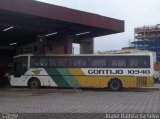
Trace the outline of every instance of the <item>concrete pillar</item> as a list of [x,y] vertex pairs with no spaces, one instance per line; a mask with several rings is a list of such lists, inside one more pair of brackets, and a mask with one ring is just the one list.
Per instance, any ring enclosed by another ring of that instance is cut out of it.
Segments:
[[67,54],[72,54],[72,45],[73,39],[73,35],[68,35],[67,35],[65,40],[64,38],[64,53]]
[[87,39],[80,42],[80,54],[93,54],[94,52],[94,40],[92,37],[91,39]]
[[[37,38],[37,47],[38,47],[38,51],[37,52],[38,54],[45,54],[45,50],[44,47],[45,47],[45,41],[47,40],[45,38],[44,36],[38,36],[38,38]],[[31,47],[32,46],[32,44],[29,45],[26,45],[28,48],[29,46]],[[31,45],[31,46],[30,45]]]
[[45,53],[58,54],[72,54],[72,48],[73,36],[71,35],[65,35],[67,36],[62,39],[48,40],[44,39],[42,43],[41,41],[39,44],[39,51],[42,53],[47,54]]

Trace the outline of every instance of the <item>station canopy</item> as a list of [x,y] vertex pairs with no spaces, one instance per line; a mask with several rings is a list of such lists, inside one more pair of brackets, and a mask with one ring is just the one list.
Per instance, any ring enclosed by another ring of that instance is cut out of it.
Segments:
[[70,34],[74,36],[74,41],[72,42],[78,42],[84,39],[92,38],[111,34],[123,32],[124,30],[124,21],[106,17],[99,15],[76,10],[59,6],[49,4],[40,2],[33,0],[0,0],[0,45],[10,45],[10,44],[18,42],[18,44],[22,44],[29,43],[34,41],[40,36],[45,36],[47,40],[48,39],[61,39],[66,36]]

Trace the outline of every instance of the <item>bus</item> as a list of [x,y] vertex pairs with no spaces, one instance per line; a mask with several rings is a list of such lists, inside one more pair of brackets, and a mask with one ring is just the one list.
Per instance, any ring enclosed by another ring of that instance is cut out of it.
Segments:
[[153,57],[151,53],[145,53],[141,54],[116,54],[102,55],[98,54],[88,55],[46,55],[38,55],[26,54],[15,56],[14,59],[13,71],[10,78],[10,82],[11,86],[26,86],[32,88],[37,88],[45,86],[56,87],[84,88],[108,88],[113,91],[117,91],[123,88],[136,88],[153,87],[154,83],[153,78]]

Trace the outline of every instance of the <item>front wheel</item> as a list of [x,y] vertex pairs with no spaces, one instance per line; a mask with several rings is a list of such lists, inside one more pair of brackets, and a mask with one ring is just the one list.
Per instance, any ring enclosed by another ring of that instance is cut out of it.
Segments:
[[37,78],[33,78],[29,80],[28,85],[30,88],[40,88],[41,84],[40,86],[40,82]]
[[112,79],[109,83],[109,89],[113,91],[118,91],[122,88],[122,84],[120,80],[116,79]]

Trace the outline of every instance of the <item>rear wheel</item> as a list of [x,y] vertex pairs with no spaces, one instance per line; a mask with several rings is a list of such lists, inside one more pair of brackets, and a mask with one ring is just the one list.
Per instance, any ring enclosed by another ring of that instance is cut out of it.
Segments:
[[28,86],[31,88],[40,88],[41,85],[39,79],[35,78],[31,78],[28,83]]
[[122,88],[122,84],[120,80],[118,79],[112,79],[109,83],[109,89],[113,91],[118,91]]

